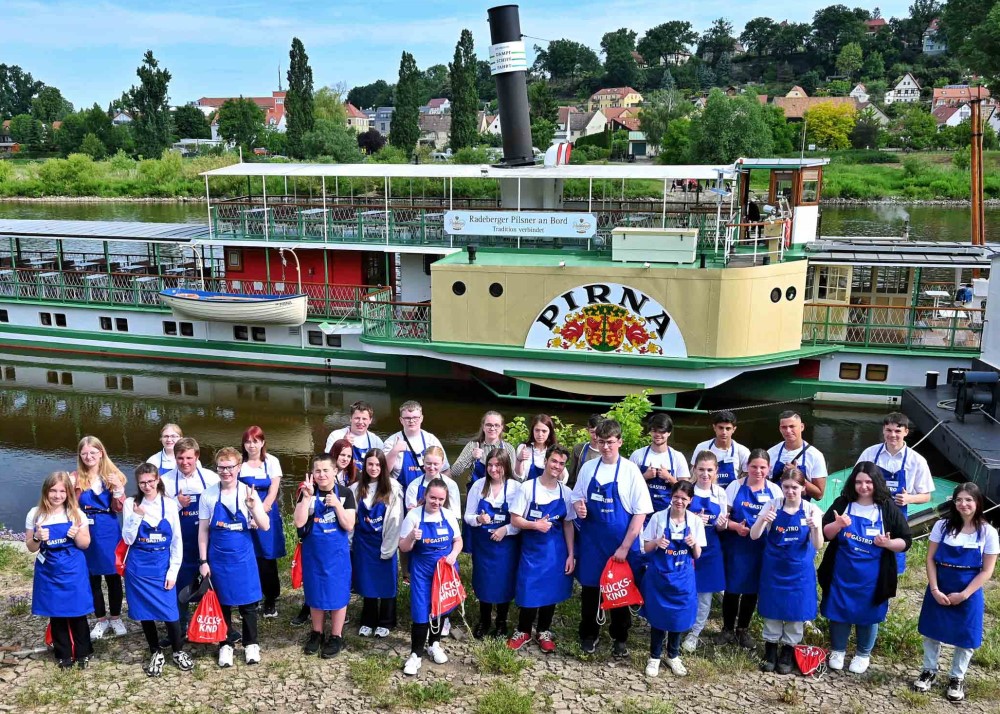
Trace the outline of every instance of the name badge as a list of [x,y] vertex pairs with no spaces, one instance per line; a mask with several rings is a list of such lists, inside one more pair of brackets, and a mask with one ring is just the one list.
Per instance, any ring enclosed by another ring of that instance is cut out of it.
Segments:
[[603,503],[605,499],[603,495],[599,493],[592,493],[590,496],[591,500],[594,500],[595,502],[599,502]]
[[979,549],[979,544],[978,539],[976,534],[963,534],[964,541],[961,547],[968,549]]
[[493,522],[496,523],[504,523],[506,519],[504,515],[505,514],[494,514],[493,518]]
[[801,521],[800,525],[805,526],[809,525],[808,524],[808,519],[806,518],[802,518]]
[[881,533],[880,529],[872,527],[866,527],[865,532],[866,536],[872,537],[880,535]]
[[45,556],[39,551],[37,554],[36,558],[37,562],[44,564],[46,560]]
[[764,491],[756,494],[756,499],[758,503],[765,503],[770,500],[770,492]]
[[439,535],[443,536],[448,534],[448,532],[447,528],[439,527],[437,529],[438,536]]
[[899,480],[886,480],[886,484],[891,493],[897,490],[899,485]]
[[684,538],[684,533],[682,532],[676,532],[672,531],[671,534],[671,540],[683,540]]
[[163,542],[165,539],[163,534],[157,533],[150,534],[148,539],[150,543]]
[[228,529],[231,531],[243,531],[243,524],[241,523],[231,523],[233,524],[229,524]]
[[542,511],[536,509],[534,510],[530,510],[529,513],[529,517],[535,519],[539,519],[543,516]]
[[95,523],[94,519],[91,517],[87,517],[87,521],[88,525],[94,525]]

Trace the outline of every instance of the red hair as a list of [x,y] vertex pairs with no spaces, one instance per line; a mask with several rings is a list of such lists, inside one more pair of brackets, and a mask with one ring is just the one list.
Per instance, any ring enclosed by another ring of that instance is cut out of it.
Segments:
[[260,457],[262,462],[266,459],[267,454],[266,447],[266,440],[263,430],[258,425],[252,425],[245,430],[242,436],[241,443],[243,462],[247,461],[249,457],[245,447],[245,442],[253,440],[262,442],[261,453]]
[[357,466],[354,457],[353,445],[346,438],[342,438],[335,441],[329,453],[330,458],[335,467],[339,456],[345,449],[349,449],[351,453],[351,458],[348,466],[344,469],[345,477],[345,482],[349,485],[354,484],[358,477]]

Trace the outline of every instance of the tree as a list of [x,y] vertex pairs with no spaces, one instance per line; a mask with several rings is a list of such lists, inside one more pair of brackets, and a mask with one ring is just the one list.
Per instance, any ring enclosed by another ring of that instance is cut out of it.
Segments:
[[627,28],[621,28],[613,32],[604,33],[601,42],[601,47],[605,57],[605,82],[610,86],[630,86],[637,83],[639,72],[636,61],[632,53],[635,49],[636,32]]
[[773,148],[773,141],[765,114],[765,110],[754,95],[740,95],[736,97],[728,97],[720,89],[712,89],[702,114],[692,122],[691,153],[705,163],[730,163],[741,157],[758,157],[770,155]]
[[658,160],[663,163],[674,164],[688,163],[690,159],[691,131],[691,120],[681,117],[670,122],[660,141],[660,148],[658,156]]
[[770,54],[774,48],[774,44],[781,27],[769,17],[757,17],[747,22],[739,38],[749,51],[754,52],[758,57]]
[[313,99],[313,114],[315,120],[324,119],[330,121],[346,124],[347,116],[346,109],[342,100],[343,93],[340,87],[324,86],[315,92]]
[[380,79],[370,84],[354,87],[347,93],[347,101],[357,107],[362,109],[367,108],[375,108],[381,106],[388,106],[392,104],[392,97],[393,87],[384,80]]
[[106,148],[102,141],[93,133],[87,133],[82,140],[79,151],[95,160],[103,159],[107,154]]
[[189,138],[194,139],[211,139],[211,127],[206,116],[199,108],[189,105],[185,105],[177,108],[174,113],[173,121],[177,139]]
[[463,29],[455,49],[453,61],[449,67],[452,96],[450,145],[453,151],[474,145],[478,134],[477,117],[479,102],[477,87],[477,60],[474,50],[473,36],[469,30]]
[[660,89],[666,91],[670,91],[676,89],[676,83],[670,69],[665,69],[661,78]]
[[558,106],[547,83],[543,81],[537,81],[528,85],[527,91],[530,115],[532,121],[538,118],[543,118],[556,123],[558,116]]
[[412,153],[419,137],[419,90],[420,74],[414,59],[410,53],[404,51],[401,56],[397,83],[395,107],[390,124],[390,144],[405,151],[408,155]]
[[689,22],[683,21],[669,21],[649,29],[637,45],[637,50],[642,56],[648,65],[659,64],[666,61],[667,55],[686,50],[688,46],[697,42],[698,36]]
[[545,49],[535,45],[536,58],[532,68],[536,74],[546,73],[553,81],[574,81],[587,76],[592,76],[600,74],[602,70],[600,61],[596,53],[590,48],[583,44],[567,39],[552,40]]
[[699,55],[715,68],[723,56],[731,56],[734,43],[732,24],[725,17],[714,20],[711,26],[701,37],[701,42],[699,46]]
[[786,57],[799,51],[803,48],[806,41],[810,36],[812,31],[812,26],[808,23],[789,23],[781,27],[780,25],[773,41],[773,53],[779,56]]
[[851,42],[842,47],[837,57],[836,66],[839,73],[847,76],[850,80],[860,70],[863,64],[863,51],[860,44],[855,42]]
[[869,12],[861,9],[852,10],[841,4],[829,6],[816,11],[812,20],[813,34],[811,40],[812,47],[820,53],[821,60],[825,61],[834,58],[843,46],[852,42],[860,43],[864,41],[866,29],[863,20],[871,18]]
[[885,76],[885,66],[882,53],[877,52],[870,52],[865,58],[861,68],[861,74],[862,80],[867,82],[883,80]]
[[53,141],[60,153],[64,156],[78,152],[86,134],[93,133],[102,143],[110,154],[120,149],[135,150],[131,133],[127,126],[115,127],[105,110],[95,103],[92,107],[69,115],[64,119],[61,128],[53,134]]
[[131,129],[138,153],[149,158],[158,158],[164,149],[170,146],[173,133],[169,106],[168,85],[172,75],[165,68],[161,69],[151,50],[147,50],[144,55],[142,64],[137,68],[136,73],[140,81],[138,86],[133,86],[123,96],[122,100],[127,103],[126,110],[133,118]]
[[544,152],[552,143],[557,129],[556,123],[542,117],[538,117],[532,121],[531,126],[532,145]]
[[73,105],[63,98],[59,89],[55,87],[45,86],[40,89],[37,96],[32,100],[31,113],[34,118],[46,124],[64,119],[69,114],[73,112]]
[[709,65],[701,63],[697,65],[696,74],[700,89],[706,91],[716,85],[716,75]]
[[870,107],[861,112],[849,138],[852,147],[856,149],[875,149],[879,146],[882,130],[873,110]]
[[420,90],[418,95],[419,105],[426,105],[431,98],[446,98],[450,100],[453,96],[448,66],[444,64],[436,64],[427,68],[420,76],[421,80],[419,84]]
[[783,109],[772,104],[765,105],[765,119],[771,134],[774,153],[779,155],[795,152],[797,145],[797,140],[800,136],[799,125],[789,123],[785,118]]
[[371,128],[366,131],[359,133],[357,137],[357,143],[360,150],[365,154],[369,156],[378,152],[386,145],[386,140],[375,128]]
[[11,119],[9,128],[11,139],[16,142],[28,148],[33,150],[38,148],[42,142],[43,138],[42,123],[28,114],[20,114]]
[[945,6],[942,20],[947,37],[949,50],[954,53],[976,73],[982,75],[988,84],[995,90],[1000,91],[1000,0],[950,0]]
[[323,119],[316,119],[314,128],[302,136],[303,157],[313,159],[320,157],[329,157],[338,163],[352,163],[360,161],[361,157],[355,132],[343,124]]
[[691,108],[691,104],[685,101],[682,94],[675,89],[670,91],[656,91],[647,96],[643,107],[639,113],[639,117],[642,129],[649,143],[655,146],[662,146],[662,141],[667,132],[671,122],[686,115]]
[[217,117],[219,136],[228,143],[241,147],[246,151],[250,151],[256,146],[264,130],[264,112],[251,99],[240,98],[226,100],[219,109]]
[[[480,101],[487,102],[495,100],[497,96],[495,80],[492,75],[489,62],[482,60],[477,60],[477,91]],[[598,68],[600,67],[598,62]]]
[[300,39],[295,37],[292,42],[289,54],[290,61],[287,73],[288,88],[285,99],[285,111],[287,116],[286,129],[286,148],[290,156],[301,159],[304,155],[303,137],[315,127],[313,87],[313,73],[308,61],[308,56]]
[[809,108],[804,115],[806,126],[807,140],[823,148],[833,150],[849,148],[850,144],[850,135],[856,123],[856,110],[852,105],[840,103],[822,102]]
[[912,150],[925,150],[933,145],[937,130],[936,120],[933,116],[918,105],[914,104],[909,106],[903,115],[897,129],[897,133],[904,148]]
[[17,115],[30,113],[33,98],[44,86],[42,82],[34,80],[31,74],[23,71],[18,65],[12,65],[0,64],[0,120],[5,120]]

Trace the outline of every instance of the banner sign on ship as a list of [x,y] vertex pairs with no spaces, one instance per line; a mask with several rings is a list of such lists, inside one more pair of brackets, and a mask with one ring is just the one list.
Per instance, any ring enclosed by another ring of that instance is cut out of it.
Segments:
[[640,290],[616,283],[595,283],[576,287],[554,298],[539,314],[530,327],[524,346],[530,349],[559,350],[678,357],[687,357],[686,344],[677,325],[661,304]]
[[490,45],[489,50],[489,61],[492,75],[520,71],[527,71],[527,65],[525,45],[523,41],[512,41]]
[[590,238],[596,233],[597,219],[593,214],[585,213],[554,212],[502,211],[477,211],[453,210],[445,212],[444,221],[444,232],[450,235],[498,236],[517,236],[573,238]]

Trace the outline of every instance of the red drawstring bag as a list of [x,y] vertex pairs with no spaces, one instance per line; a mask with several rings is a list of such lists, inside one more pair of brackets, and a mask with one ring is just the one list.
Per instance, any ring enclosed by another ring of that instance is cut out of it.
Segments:
[[115,563],[116,571],[119,576],[123,576],[125,571],[125,563],[129,549],[129,545],[121,538],[115,550]]
[[795,659],[798,667],[804,676],[811,676],[818,671],[818,675],[822,675],[826,668],[825,663],[827,658],[827,654],[825,650],[819,647],[799,644],[794,646]]
[[302,560],[302,544],[300,541],[296,546],[291,563],[291,584],[294,590],[302,587],[303,583]]
[[644,601],[636,585],[634,575],[628,562],[617,562],[613,557],[608,560],[603,572],[600,583],[601,597],[600,609],[606,610],[629,606],[641,606]]
[[224,641],[228,633],[228,629],[222,614],[220,603],[214,589],[210,586],[203,596],[196,609],[188,627],[188,638],[192,643],[211,644]]
[[448,564],[446,558],[442,557],[436,564],[434,576],[432,581],[431,608],[430,618],[435,619],[450,612],[462,604],[466,598],[466,592],[455,566]]
[[53,647],[52,629],[51,620],[47,625],[45,632],[44,639],[45,646],[50,648]]

